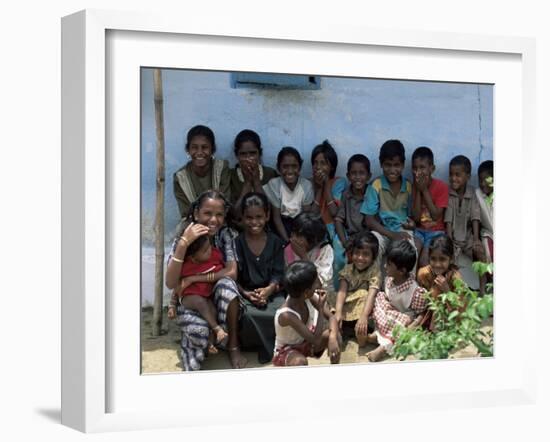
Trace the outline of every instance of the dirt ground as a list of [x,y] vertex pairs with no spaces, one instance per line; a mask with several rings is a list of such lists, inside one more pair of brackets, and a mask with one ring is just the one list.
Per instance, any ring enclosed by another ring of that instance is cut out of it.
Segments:
[[[142,311],[141,323],[142,369],[143,374],[182,372],[182,366],[179,354],[180,331],[175,322],[168,319],[165,311],[163,318],[163,334],[158,337],[152,337],[150,332],[151,328],[152,312],[151,307]],[[344,346],[341,357],[341,363],[370,363],[365,355],[376,346],[368,345],[363,348],[359,348],[354,338],[344,338]],[[227,369],[231,368],[228,357],[224,351],[220,351],[217,355],[210,355],[202,365],[202,370]],[[477,349],[472,345],[456,351],[449,358],[465,358],[478,357]],[[257,354],[253,352],[243,352],[248,361],[247,368],[254,368],[271,367],[272,363],[264,364],[258,364]],[[328,357],[325,352],[320,359],[308,358],[309,365],[330,364]],[[492,319],[484,323],[483,330],[488,331],[493,329],[493,323]],[[382,362],[391,362],[396,360],[389,358]]]

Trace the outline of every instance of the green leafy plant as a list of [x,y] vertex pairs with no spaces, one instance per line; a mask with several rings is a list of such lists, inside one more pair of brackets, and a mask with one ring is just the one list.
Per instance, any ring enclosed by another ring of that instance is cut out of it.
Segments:
[[[432,312],[435,324],[435,331],[431,332],[420,328],[407,328],[399,326],[394,329],[393,334],[395,341],[393,353],[397,359],[402,360],[411,355],[421,359],[445,359],[453,351],[473,343],[480,355],[485,357],[493,355],[493,334],[482,331],[482,322],[493,314],[493,292],[492,284],[486,284],[486,295],[480,296],[478,292],[469,289],[463,281],[457,279],[454,284],[454,290],[442,294],[434,299],[428,291],[426,295],[429,307]],[[493,272],[493,264],[475,262],[472,267],[480,275]]]

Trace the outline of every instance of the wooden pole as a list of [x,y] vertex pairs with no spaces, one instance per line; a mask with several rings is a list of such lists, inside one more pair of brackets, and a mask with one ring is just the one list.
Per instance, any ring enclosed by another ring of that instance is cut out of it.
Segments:
[[162,326],[164,267],[164,199],[165,175],[165,154],[163,104],[162,74],[160,69],[154,69],[154,97],[156,132],[156,206],[154,231],[155,235],[155,290],[152,329],[152,336],[158,336],[161,334]]

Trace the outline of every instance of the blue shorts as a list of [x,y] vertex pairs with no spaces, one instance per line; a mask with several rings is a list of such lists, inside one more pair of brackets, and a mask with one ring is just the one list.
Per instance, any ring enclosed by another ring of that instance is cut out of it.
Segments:
[[432,240],[436,238],[445,234],[445,232],[443,231],[432,231],[420,229],[415,229],[414,233],[414,237],[419,239],[422,241],[423,247],[429,247],[430,244]]

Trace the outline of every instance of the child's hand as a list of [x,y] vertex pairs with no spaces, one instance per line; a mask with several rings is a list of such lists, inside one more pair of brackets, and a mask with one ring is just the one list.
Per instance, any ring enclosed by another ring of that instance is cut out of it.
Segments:
[[199,237],[209,233],[208,227],[202,224],[195,223],[191,223],[185,230],[181,238],[184,241],[179,241],[179,243],[183,242],[188,246],[193,242]]
[[318,301],[319,311],[323,311],[325,305],[327,300],[327,293],[325,290],[321,289],[319,289],[315,290],[315,292],[318,296]]
[[359,335],[363,336],[367,336],[368,334],[368,318],[366,318],[360,317],[356,323],[355,328],[356,333]]
[[336,311],[335,316],[335,318],[338,324],[338,327],[341,331],[342,327],[342,313],[340,311]]
[[481,261],[484,261],[486,257],[485,256],[485,252],[484,248],[480,239],[477,238],[473,240],[473,250],[476,258]]
[[400,240],[407,240],[411,237],[410,236],[408,233],[404,232],[393,232],[391,238],[389,238],[395,241]]
[[416,175],[415,176],[415,184],[417,188],[419,191],[424,192],[427,188],[428,182],[428,178],[425,174],[421,173],[420,173]]
[[411,218],[407,218],[407,219],[402,225],[403,228],[409,230],[414,230],[416,226],[415,222]]
[[258,168],[256,163],[254,162],[248,161],[244,161],[241,165],[241,170],[243,174],[243,178],[247,181],[249,182],[253,182],[255,180],[256,176],[259,178],[259,168]]
[[259,306],[260,304],[260,299],[256,292],[254,291],[244,290],[243,289],[242,294],[244,297],[255,305]]
[[254,290],[255,293],[259,300],[263,305],[267,304],[267,301],[272,292],[269,287],[265,287],[263,288],[259,288]]
[[314,182],[319,186],[323,185],[325,182],[327,178],[327,177],[322,171],[318,171],[314,173]]
[[451,291],[448,283],[446,279],[443,275],[437,275],[434,281],[435,286],[442,292],[440,293],[446,293],[450,291]]
[[338,363],[340,359],[340,352],[341,352],[339,343],[337,337],[332,335],[330,336],[329,336],[327,349],[329,358],[330,358],[330,362],[333,364]]
[[176,308],[173,306],[169,306],[168,311],[168,319],[171,320],[175,319],[176,315]]
[[291,236],[290,241],[291,246],[294,253],[301,259],[306,260],[308,259],[307,254],[307,250],[303,241],[293,236]]
[[179,296],[181,296],[184,290],[188,287],[193,283],[192,278],[193,277],[187,277],[181,279],[179,288],[178,293]]

